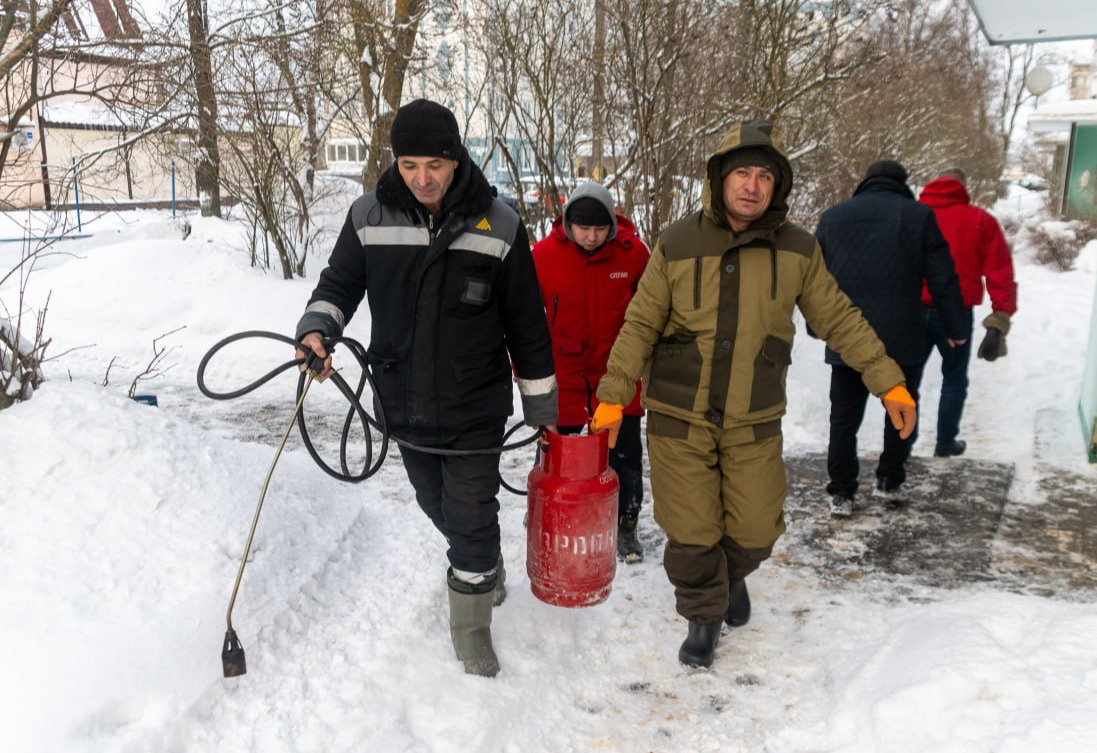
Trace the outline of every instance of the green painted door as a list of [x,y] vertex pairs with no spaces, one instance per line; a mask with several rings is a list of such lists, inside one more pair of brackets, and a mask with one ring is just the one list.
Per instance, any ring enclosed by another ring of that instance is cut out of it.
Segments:
[[1064,208],[1067,217],[1097,220],[1097,125],[1078,125],[1073,129],[1068,169]]

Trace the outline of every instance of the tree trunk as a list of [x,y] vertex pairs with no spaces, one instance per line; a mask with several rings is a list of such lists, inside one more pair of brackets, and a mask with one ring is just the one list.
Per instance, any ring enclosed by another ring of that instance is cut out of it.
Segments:
[[[367,8],[363,2],[351,3],[351,22],[355,43],[355,48],[358,54],[357,72],[360,86],[360,99],[362,106],[361,121],[368,124],[373,122],[374,116],[375,93],[373,87],[373,59],[369,29],[373,20],[367,15]],[[370,171],[371,156],[367,155],[362,170],[362,181],[367,191],[373,186],[365,181]]]
[[604,0],[595,0],[595,36],[593,52],[594,80],[593,84],[592,121],[592,137],[591,176],[594,180],[601,182],[605,179],[604,158],[604,143],[605,127],[604,114],[606,106],[605,85],[605,60],[606,28]]
[[208,38],[208,16],[204,0],[187,0],[188,27],[190,38],[190,57],[193,69],[198,121],[198,157],[196,167],[196,183],[202,215],[220,217],[221,209],[218,138],[217,98],[213,80],[211,54]]
[[385,107],[374,119],[369,148],[369,156],[363,175],[367,189],[375,185],[388,161],[390,147],[389,132],[397,110],[400,106],[406,73],[417,35],[419,23],[427,4],[426,0],[396,0],[394,17],[392,23],[391,42],[383,61],[373,61],[381,63],[383,72],[381,91]]

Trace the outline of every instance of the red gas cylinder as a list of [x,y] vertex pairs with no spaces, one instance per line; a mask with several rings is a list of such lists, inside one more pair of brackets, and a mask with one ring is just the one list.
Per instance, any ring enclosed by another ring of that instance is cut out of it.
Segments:
[[616,568],[616,544],[619,483],[616,474],[608,465],[608,434],[604,432],[588,436],[567,436],[547,431],[547,447],[543,447],[539,464],[530,472],[528,479],[527,571],[533,594],[545,603],[566,607],[584,607],[600,603],[608,597]]

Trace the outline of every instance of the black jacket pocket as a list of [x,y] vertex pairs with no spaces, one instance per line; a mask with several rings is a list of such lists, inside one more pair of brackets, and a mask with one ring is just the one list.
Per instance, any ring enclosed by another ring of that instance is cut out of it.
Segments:
[[450,360],[453,381],[441,409],[448,415],[442,418],[443,423],[455,426],[462,426],[484,419],[492,419],[509,415],[512,409],[512,372],[505,352],[488,355],[467,356]]
[[702,364],[702,360],[694,333],[679,331],[662,338],[654,347],[646,394],[648,398],[685,410],[693,410],[699,385]]
[[367,359],[372,377],[375,393],[375,400],[381,403],[387,424],[400,426],[407,422],[407,400],[406,363],[394,357],[368,352]]
[[459,316],[465,316],[474,315],[487,309],[493,302],[496,294],[495,287],[496,272],[491,265],[482,263],[478,260],[470,261],[464,259],[456,271],[457,281],[460,290],[457,311]]
[[748,410],[752,412],[767,409],[782,402],[785,398],[785,380],[788,367],[791,362],[791,344],[773,335],[768,335],[755,359],[750,402]]
[[470,276],[465,278],[464,282],[463,291],[460,301],[464,304],[479,307],[486,306],[491,300],[492,288],[492,284],[485,280]]
[[471,391],[491,382],[498,382],[509,383],[509,369],[505,354],[492,354],[488,355],[470,356],[452,359],[451,366],[455,382],[461,386],[461,390]]

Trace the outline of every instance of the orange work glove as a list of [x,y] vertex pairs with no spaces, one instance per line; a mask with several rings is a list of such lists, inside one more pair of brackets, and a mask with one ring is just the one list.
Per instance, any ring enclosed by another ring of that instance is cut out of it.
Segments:
[[906,439],[913,433],[917,420],[917,414],[916,403],[904,385],[900,384],[888,391],[882,398],[883,404],[894,427],[898,430],[901,439]]
[[590,426],[591,432],[596,433],[605,430],[609,431],[608,444],[610,448],[615,447],[617,439],[623,420],[623,405],[602,402],[597,407]]

